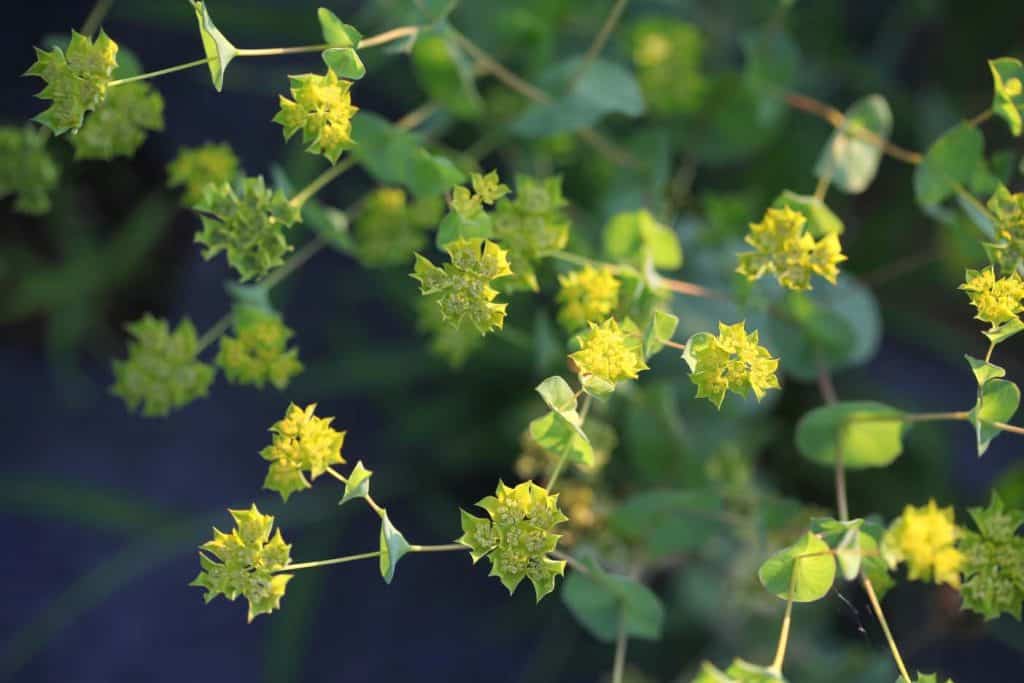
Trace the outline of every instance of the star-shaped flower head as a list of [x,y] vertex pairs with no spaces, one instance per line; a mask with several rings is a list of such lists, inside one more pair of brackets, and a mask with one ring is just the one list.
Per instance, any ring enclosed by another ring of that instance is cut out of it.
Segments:
[[978,531],[965,531],[959,543],[959,549],[963,556],[962,566],[963,584],[960,590],[965,608],[980,614],[987,619],[995,619],[1005,612],[1020,621],[1024,602],[1024,538],[1016,532],[1024,523],[1024,514],[1019,510],[1007,509],[998,495],[994,494],[988,508],[977,507],[968,509]]
[[292,100],[280,95],[280,109],[273,121],[283,126],[286,141],[298,132],[302,132],[303,143],[307,145],[307,151],[316,154],[323,154],[332,164],[337,162],[343,152],[355,144],[351,136],[352,118],[358,110],[351,102],[350,90],[352,82],[339,78],[331,69],[325,75],[307,74],[290,77]]
[[400,188],[381,187],[373,191],[366,199],[354,226],[357,256],[364,265],[381,267],[407,264],[415,252],[425,247],[427,243],[427,232],[437,226],[444,209],[443,200],[435,195],[408,202],[405,191]]
[[490,285],[493,280],[511,275],[507,251],[488,239],[458,239],[445,246],[451,261],[438,268],[420,254],[416,254],[416,261],[412,277],[420,282],[420,290],[423,295],[434,297],[446,322],[454,327],[461,327],[465,321],[474,326],[481,335],[503,327],[507,304],[493,302],[499,292]]
[[989,323],[994,327],[1019,318],[1019,314],[1024,310],[1022,303],[1024,296],[1024,280],[1016,270],[1008,276],[997,278],[991,266],[979,271],[967,269],[964,283],[958,287],[967,293],[971,303],[977,310],[976,319]]
[[187,206],[191,206],[200,201],[207,185],[221,185],[232,182],[238,172],[240,161],[228,143],[206,143],[197,147],[181,147],[175,158],[167,165],[168,187],[184,187],[185,191],[182,201]]
[[261,388],[268,382],[277,389],[284,389],[293,377],[302,371],[303,366],[298,357],[298,348],[286,348],[293,332],[277,314],[254,307],[242,307],[235,311],[233,322],[235,336],[227,335],[221,336],[219,352],[215,360],[229,382]]
[[608,317],[617,305],[620,282],[608,266],[597,268],[587,265],[581,269],[557,276],[560,287],[557,299],[560,304],[558,320],[569,331],[578,330],[588,323],[603,320]]
[[42,215],[49,212],[51,205],[50,193],[56,187],[59,177],[59,168],[46,149],[46,141],[49,136],[42,129],[27,125],[23,126],[0,126],[0,199],[14,194],[14,211],[30,215]]
[[315,416],[316,404],[311,404],[303,409],[294,404],[290,404],[283,419],[273,424],[269,429],[273,434],[272,443],[260,452],[260,456],[271,463],[263,485],[265,489],[277,491],[286,502],[291,494],[297,491],[310,488],[310,482],[326,472],[331,465],[345,463],[341,453],[346,432],[334,430],[331,426],[334,417],[323,418]]
[[619,381],[637,378],[639,372],[648,369],[642,353],[642,338],[639,330],[629,319],[621,326],[613,317],[599,323],[589,322],[589,330],[577,337],[580,346],[579,350],[569,355],[585,383],[592,378],[612,387]]
[[267,188],[261,175],[242,179],[234,185],[227,183],[206,186],[202,200],[193,207],[201,216],[203,229],[196,234],[195,241],[206,246],[202,256],[209,261],[222,251],[226,253],[228,262],[239,274],[244,281],[260,278],[282,264],[284,255],[292,250],[285,237],[284,230],[301,221],[301,212],[280,191]]
[[208,603],[220,594],[232,601],[241,596],[249,602],[247,619],[250,623],[255,617],[278,609],[292,575],[278,572],[289,565],[291,546],[285,542],[279,529],[273,531],[274,517],[260,513],[254,504],[249,510],[228,510],[236,524],[229,534],[213,528],[213,539],[200,546],[200,573],[189,585],[205,589],[204,600]]
[[110,160],[117,157],[132,157],[151,132],[164,130],[164,101],[160,93],[145,82],[132,82],[113,88],[70,140],[75,150],[75,159],[87,159]]
[[834,285],[839,273],[837,265],[847,259],[842,250],[837,234],[829,233],[817,239],[806,229],[807,219],[803,214],[787,206],[782,208],[769,208],[760,223],[752,223],[745,240],[755,251],[740,253],[737,272],[754,281],[767,274],[774,274],[780,285],[789,289],[799,291],[812,289],[810,282],[813,274],[817,274]]
[[991,261],[998,266],[1001,273],[1011,273],[1017,271],[1024,262],[1024,193],[1012,193],[1004,186],[1000,186],[987,203],[987,207],[995,219],[996,227],[996,242],[983,244]]
[[690,338],[682,355],[691,369],[690,379],[697,387],[696,397],[709,399],[719,409],[728,390],[745,397],[751,390],[759,401],[769,389],[778,389],[780,385],[776,373],[779,362],[777,358],[772,358],[770,352],[759,344],[758,331],[746,332],[745,321],[730,325],[719,322],[719,334],[699,333]]
[[960,571],[965,556],[954,546],[962,531],[955,524],[953,507],[939,508],[934,500],[930,500],[926,506],[918,507],[908,504],[900,517],[893,521],[882,540],[883,554],[893,567],[905,561],[910,580],[920,580],[940,584],[945,583],[955,588],[960,587]]
[[477,517],[462,510],[461,515],[463,534],[457,541],[469,548],[474,564],[485,556],[491,563],[490,576],[498,577],[511,594],[524,578],[529,579],[533,585],[538,602],[554,589],[555,578],[564,574],[565,562],[550,559],[547,555],[557,547],[559,536],[553,529],[568,519],[557,506],[558,494],[553,494],[533,482],[526,482],[510,488],[500,481],[495,494],[480,500],[476,505],[487,512],[487,518]]
[[36,47],[36,61],[24,74],[41,78],[48,84],[36,97],[53,102],[50,107],[32,119],[47,127],[56,135],[81,128],[87,112],[96,110],[106,96],[113,72],[117,65],[116,55],[119,47],[101,30],[94,41],[74,30],[66,53],[57,46],[47,52]]
[[124,326],[132,338],[128,343],[128,357],[124,360],[113,360],[114,383],[110,391],[122,399],[132,412],[141,408],[142,415],[148,417],[168,415],[172,410],[182,407],[198,398],[206,396],[215,376],[214,368],[198,360],[198,340],[195,328],[189,319],[183,319],[172,332],[166,320],[157,318],[147,313],[140,319]]

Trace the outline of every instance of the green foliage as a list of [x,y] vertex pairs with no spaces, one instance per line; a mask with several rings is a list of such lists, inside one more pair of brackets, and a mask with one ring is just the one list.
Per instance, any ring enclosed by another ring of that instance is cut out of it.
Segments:
[[902,452],[903,412],[881,403],[870,401],[846,401],[816,408],[805,414],[798,423],[796,431],[796,447],[805,458],[822,465],[832,466],[841,458],[845,468],[858,469],[889,466]]
[[339,506],[353,499],[365,499],[369,496],[370,484],[370,479],[373,472],[365,467],[361,461],[357,461],[352,470],[346,479],[343,497],[339,502]]
[[983,244],[991,261],[997,265],[1003,274],[1012,273],[1018,270],[1024,262],[1024,193],[1011,193],[1004,185],[1000,185],[987,202],[987,208],[995,220],[995,241]]
[[380,514],[381,520],[381,526],[379,538],[379,569],[382,577],[386,583],[390,584],[393,580],[398,561],[411,550],[411,546],[399,530],[393,526],[386,512],[382,510]]
[[314,480],[323,474],[333,465],[345,464],[341,452],[346,432],[340,432],[331,427],[333,417],[322,418],[315,415],[316,404],[311,404],[303,409],[293,403],[288,406],[283,418],[271,426],[269,430],[273,435],[271,444],[261,450],[260,455],[270,463],[263,487],[279,493],[285,503],[293,492],[311,488],[310,480]]
[[416,301],[417,328],[430,337],[430,351],[437,356],[446,360],[452,368],[462,368],[470,356],[484,345],[486,339],[471,325],[452,326],[444,317],[441,309],[432,297],[422,297]]
[[13,208],[20,213],[31,215],[43,215],[51,210],[51,193],[58,184],[60,169],[46,149],[46,143],[49,136],[42,130],[30,125],[20,126],[0,126],[0,199],[14,194]]
[[935,206],[956,194],[964,185],[970,181],[978,165],[983,161],[984,149],[984,137],[980,131],[966,122],[962,122],[945,133],[930,146],[920,164],[916,166],[913,179],[915,195],[919,203],[926,208]]
[[411,276],[419,282],[422,295],[432,297],[436,302],[446,323],[459,329],[467,322],[482,335],[503,327],[507,304],[493,302],[499,292],[489,285],[493,280],[511,275],[507,252],[496,244],[488,240],[478,239],[459,239],[445,246],[451,260],[442,267],[437,267],[420,254],[416,254],[415,268]]
[[725,517],[722,510],[723,502],[720,496],[715,493],[693,490],[656,490],[633,495],[626,499],[610,515],[608,521],[610,529],[627,540],[643,548],[654,559],[695,551],[723,534]]
[[[928,674],[918,673],[913,683],[942,683],[942,679],[936,674]],[[895,683],[902,683],[904,679],[901,676]],[[952,679],[945,679],[945,683],[954,683]]]
[[691,683],[785,683],[785,679],[778,673],[768,668],[756,665],[741,659],[736,658],[724,672],[720,670],[709,662],[704,662],[700,671]]
[[230,265],[238,272],[243,282],[261,278],[283,263],[283,256],[292,250],[285,237],[284,230],[301,221],[300,211],[281,192],[267,188],[262,176],[242,178],[233,185],[229,183],[205,186],[202,198],[193,208],[200,213],[203,229],[195,235],[195,241],[205,246],[203,257],[208,261],[224,251]]
[[768,389],[776,389],[780,387],[776,373],[779,362],[777,358],[773,358],[768,350],[759,344],[758,330],[747,332],[743,321],[730,325],[720,322],[718,335],[704,332],[693,335],[687,342],[682,356],[690,368],[690,379],[697,387],[696,398],[706,398],[720,410],[727,390],[745,397],[752,391],[759,402]]
[[278,609],[292,575],[280,572],[290,564],[290,545],[285,542],[279,529],[273,530],[274,516],[261,514],[254,503],[249,510],[228,510],[236,525],[229,534],[213,528],[213,538],[200,546],[200,573],[189,585],[205,589],[204,600],[208,603],[220,594],[232,601],[241,596],[249,602],[247,619],[250,623],[255,617]]
[[1011,132],[1015,137],[1019,137],[1024,131],[1024,66],[1018,58],[1002,57],[988,62],[993,81],[993,94],[992,111],[1005,120]]
[[66,52],[55,46],[49,52],[36,48],[36,60],[24,75],[40,77],[47,85],[36,97],[53,102],[45,111],[32,119],[47,127],[57,136],[69,131],[76,132],[83,126],[86,113],[96,110],[107,95],[109,84],[117,64],[118,45],[101,30],[95,41],[73,30]]
[[887,100],[882,95],[872,94],[858,100],[845,112],[842,127],[836,129],[826,143],[815,168],[815,176],[829,179],[834,186],[849,194],[859,194],[864,192],[875,178],[883,155],[883,150],[877,143],[863,139],[865,131],[873,134],[875,140],[888,140],[893,127],[893,116]]
[[487,512],[489,518],[479,518],[461,510],[463,535],[456,541],[469,548],[474,564],[485,556],[491,563],[490,576],[496,576],[511,594],[525,577],[533,585],[538,602],[554,589],[556,577],[564,574],[565,561],[549,559],[548,554],[555,550],[559,537],[553,529],[568,519],[557,506],[558,496],[530,481],[510,488],[500,481],[495,494],[484,498],[475,504]]
[[532,421],[529,426],[530,434],[539,447],[557,457],[564,458],[571,462],[587,465],[594,464],[594,452],[588,436],[583,429],[583,420],[577,409],[577,397],[564,379],[554,376],[546,379],[535,388],[551,411]]
[[232,181],[239,171],[239,160],[230,145],[225,143],[208,143],[195,147],[181,147],[172,161],[167,165],[168,187],[184,187],[182,201],[185,206],[193,206],[201,201],[207,185],[221,186]]
[[608,257],[642,266],[649,260],[657,268],[665,270],[675,270],[681,267],[683,262],[683,252],[677,235],[672,229],[658,221],[648,210],[642,209],[632,212],[622,212],[612,217],[606,226],[603,234],[604,250]]
[[119,156],[132,157],[151,132],[162,131],[164,127],[164,101],[159,92],[143,81],[125,84],[112,89],[75,134],[68,139],[74,148],[76,159],[89,159],[110,160]]
[[302,372],[303,366],[298,357],[298,349],[286,347],[294,333],[276,313],[249,306],[236,308],[233,314],[233,325],[235,336],[225,335],[221,340],[216,362],[229,382],[261,388],[268,383],[280,390],[286,388],[293,377]]
[[968,420],[975,428],[977,440],[977,447],[979,458],[986,452],[992,440],[1003,431],[995,423],[1006,423],[1012,418],[1020,404],[1020,391],[1017,385],[1009,380],[999,379],[991,379],[981,385],[975,405],[968,414]]
[[659,116],[669,116],[692,113],[702,105],[708,89],[707,80],[702,71],[701,65],[704,48],[704,39],[698,27],[691,23],[659,17],[650,16],[639,20],[632,26],[629,36],[631,57],[643,96],[652,114]]
[[223,34],[214,24],[204,2],[197,0],[191,0],[195,12],[203,48],[207,59],[213,85],[218,92],[222,91],[224,75],[229,64],[238,54],[238,50]]
[[607,573],[592,562],[587,564],[587,572],[575,571],[568,577],[562,590],[562,600],[578,622],[594,637],[605,642],[614,642],[619,631],[619,624],[628,638],[656,640],[661,637],[665,618],[664,607],[658,596],[649,588],[633,578]]
[[332,11],[321,6],[317,11],[317,15],[324,41],[333,47],[344,48],[357,48],[363,36],[355,27],[345,23]]
[[836,560],[826,542],[809,531],[796,543],[778,552],[763,563],[758,571],[758,577],[764,587],[779,598],[796,602],[813,602],[825,596],[832,587],[836,573]]
[[[492,195],[496,203],[493,215],[493,235],[508,252],[514,279],[507,282],[514,288],[526,288],[532,291],[539,291],[535,268],[540,261],[565,247],[569,239],[570,221],[565,211],[567,204],[562,191],[562,179],[558,176],[539,178],[518,173],[515,180],[516,194],[514,199],[500,198],[509,190],[504,184],[493,187]],[[493,183],[497,183],[498,176],[494,175]]]
[[410,203],[404,190],[397,188],[381,187],[370,193],[365,200],[361,211],[354,223],[356,254],[362,263],[371,267],[383,267],[407,264],[414,254],[427,246],[427,232],[437,225],[443,211],[443,202],[439,197],[433,196],[415,199]]
[[835,232],[826,233],[817,240],[807,228],[807,219],[805,214],[787,207],[780,209],[768,208],[760,223],[750,223],[750,232],[744,239],[755,251],[740,253],[737,272],[753,282],[767,274],[773,274],[781,286],[796,291],[811,290],[811,278],[814,273],[834,285],[839,274],[838,264],[846,260],[838,236]]
[[476,87],[471,63],[457,44],[442,31],[426,31],[418,36],[411,55],[413,72],[417,82],[432,100],[439,103],[455,116],[466,119],[475,119],[483,113],[483,101]]
[[301,130],[303,144],[307,145],[307,151],[314,154],[323,154],[332,164],[336,163],[344,151],[355,145],[352,136],[352,118],[358,110],[351,102],[351,81],[340,79],[333,68],[325,75],[307,74],[290,77],[292,100],[280,95],[280,109],[273,121],[281,125],[286,141]]
[[993,492],[991,501],[987,508],[976,507],[968,509],[977,531],[964,531],[958,547],[964,558],[962,566],[963,582],[961,589],[964,608],[982,615],[986,620],[995,619],[1005,612],[1020,621],[1024,599],[1024,538],[1016,533],[1024,522],[1024,514],[1019,510],[1007,509],[998,495]]
[[126,359],[113,361],[114,382],[110,392],[122,399],[131,411],[141,410],[142,415],[148,417],[163,417],[201,397],[206,397],[215,376],[214,368],[198,360],[198,339],[195,328],[189,319],[183,319],[172,332],[166,320],[147,314],[140,319],[124,326],[131,338],[128,342],[128,354]]

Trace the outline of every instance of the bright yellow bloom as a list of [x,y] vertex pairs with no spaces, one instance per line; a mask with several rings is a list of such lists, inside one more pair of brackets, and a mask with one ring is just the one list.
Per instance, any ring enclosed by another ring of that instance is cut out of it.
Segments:
[[838,264],[846,260],[838,236],[831,232],[817,240],[806,229],[807,219],[803,214],[788,207],[768,209],[761,222],[750,224],[750,232],[744,239],[755,251],[740,254],[737,272],[754,281],[769,273],[774,274],[781,286],[798,291],[811,289],[810,278],[815,273],[834,285],[839,273]]
[[779,360],[772,357],[769,351],[759,344],[759,335],[757,331],[745,332],[745,321],[730,325],[719,322],[719,336],[708,333],[699,333],[691,338],[683,355],[691,370],[691,381],[698,387],[696,398],[707,398],[719,409],[728,390],[745,397],[752,390],[759,401],[768,389],[778,389],[780,385],[776,376]]
[[352,105],[350,91],[351,81],[339,79],[331,69],[325,75],[307,74],[291,77],[291,92],[293,100],[280,95],[280,110],[273,120],[283,126],[286,141],[300,130],[308,152],[324,155],[333,165],[339,159],[344,150],[351,148],[355,144],[351,137],[352,118],[359,109]]
[[998,326],[1016,318],[1024,308],[1021,301],[1024,297],[1024,280],[1016,271],[1005,277],[996,278],[993,268],[989,266],[981,271],[970,270],[966,271],[965,282],[959,288],[967,293],[972,305],[977,309],[976,319]]
[[589,331],[579,336],[580,350],[569,355],[576,365],[581,376],[591,375],[612,385],[623,380],[637,378],[639,372],[648,369],[642,354],[640,334],[630,322],[620,327],[615,318],[610,318],[599,324],[591,322]]
[[583,268],[557,277],[561,288],[557,298],[561,305],[558,315],[559,322],[568,330],[573,331],[580,329],[587,323],[606,318],[617,305],[620,282],[609,267],[596,268],[588,265]]
[[953,507],[939,508],[933,499],[925,507],[906,506],[901,516],[892,523],[883,539],[883,549],[894,565],[904,561],[907,565],[908,577],[912,580],[930,581],[938,584],[945,583],[955,588],[960,586],[960,569],[964,559],[962,553],[954,546],[961,533],[955,523]]

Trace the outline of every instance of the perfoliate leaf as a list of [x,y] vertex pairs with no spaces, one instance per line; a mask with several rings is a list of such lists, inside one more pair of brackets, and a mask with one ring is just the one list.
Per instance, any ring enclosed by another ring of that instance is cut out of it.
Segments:
[[214,24],[203,1],[197,0],[192,0],[192,4],[196,14],[201,39],[206,57],[209,61],[208,65],[214,87],[218,92],[222,91],[224,75],[228,65],[237,55],[238,50],[221,32]]
[[[917,673],[913,683],[943,683],[943,681],[937,674],[929,674]],[[901,675],[895,683],[905,683],[904,679]],[[944,678],[944,683],[954,683],[952,679]]]
[[604,229],[603,241],[605,254],[614,260],[623,260],[642,267],[649,258],[656,268],[664,270],[676,270],[683,265],[683,252],[678,236],[673,229],[661,223],[646,208],[631,212],[622,212],[612,217]]
[[781,674],[767,667],[763,667],[738,658],[723,672],[709,662],[703,662],[700,672],[690,683],[786,683]]
[[1015,335],[1024,330],[1024,323],[1018,318],[1014,318],[1006,322],[991,329],[981,332],[992,342],[997,344]]
[[654,641],[661,637],[664,619],[664,608],[658,596],[645,585],[629,577],[606,573],[596,563],[588,562],[589,572],[575,571],[567,578],[561,591],[562,600],[576,619],[592,636],[604,642],[614,642],[617,636],[620,619],[627,637]]
[[390,521],[386,512],[381,516],[380,549],[379,566],[381,575],[385,582],[390,584],[393,579],[396,567],[399,560],[410,551],[410,545],[401,533]]
[[988,62],[993,78],[993,94],[992,111],[998,116],[1005,120],[1011,132],[1015,137],[1019,137],[1024,131],[1024,87],[1024,64],[1018,59],[1007,57],[1002,57]]
[[578,424],[572,422],[559,412],[552,411],[531,421],[529,426],[530,434],[539,447],[559,458],[565,457],[571,462],[590,466],[594,461],[593,449],[586,435]]
[[551,376],[542,381],[535,389],[551,410],[561,413],[572,411],[576,412],[577,402],[575,394],[567,382],[561,376]]
[[846,469],[858,469],[888,466],[902,453],[903,412],[881,403],[868,401],[850,401],[819,407],[805,414],[797,424],[796,433],[796,443],[798,451],[806,458],[821,465],[832,466],[840,456]]
[[985,361],[974,358],[968,355],[965,355],[979,386],[983,385],[987,382],[992,379],[1000,378],[1005,376],[1005,369]]
[[979,458],[985,453],[991,441],[1003,431],[992,423],[1008,423],[1019,407],[1020,401],[1020,391],[1016,384],[1004,379],[991,379],[981,386],[977,402],[968,415],[968,419],[975,428],[977,440],[977,446]]
[[440,223],[435,239],[436,248],[443,249],[448,244],[461,239],[488,238],[493,237],[493,222],[490,214],[482,211],[468,217],[456,211],[450,211]]
[[366,69],[356,50],[349,47],[335,47],[325,50],[322,54],[323,61],[338,77],[351,80],[360,80],[366,73]]
[[836,562],[828,545],[820,538],[809,532],[795,544],[778,552],[761,565],[758,576],[763,586],[770,592],[785,600],[791,599],[796,602],[813,602],[825,596],[831,588],[836,576]]
[[317,15],[321,28],[324,41],[334,47],[343,48],[357,48],[363,36],[356,28],[343,22],[329,9],[320,6],[317,11]]
[[984,152],[984,138],[981,131],[964,121],[946,132],[931,145],[921,163],[916,166],[914,174],[914,191],[918,202],[926,208],[935,206],[957,193],[959,187],[970,181],[975,168],[982,161]]
[[846,111],[844,125],[833,132],[821,154],[814,171],[817,177],[830,179],[835,187],[848,194],[860,194],[866,190],[876,175],[883,153],[882,148],[875,142],[865,140],[850,132],[855,130],[869,131],[882,140],[888,140],[893,127],[893,116],[887,100],[882,95],[872,94],[857,101]]
[[673,314],[659,310],[655,310],[648,325],[644,338],[643,350],[645,357],[649,358],[657,353],[664,347],[666,342],[670,341],[679,324],[679,318]]
[[369,493],[370,487],[370,478],[373,471],[367,470],[360,459],[353,467],[347,478],[343,496],[339,503],[341,505],[351,500],[358,498],[366,498]]

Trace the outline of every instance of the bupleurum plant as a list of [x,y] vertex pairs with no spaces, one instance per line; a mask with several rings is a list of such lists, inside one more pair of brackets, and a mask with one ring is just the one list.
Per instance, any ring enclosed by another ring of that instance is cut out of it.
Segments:
[[[61,172],[51,139],[68,139],[77,161],[132,156],[165,125],[163,98],[149,81],[186,69],[205,68],[218,92],[233,60],[319,53],[322,65],[269,89],[282,92],[273,121],[325,170],[295,190],[282,172],[247,177],[227,142],[181,148],[167,167],[167,183],[199,217],[194,239],[207,261],[223,253],[234,274],[229,312],[201,334],[187,317],[174,325],[150,313],[127,325],[127,357],[113,361],[113,394],[145,417],[165,416],[208,395],[219,369],[229,383],[286,391],[303,370],[296,339],[271,297],[274,288],[324,248],[343,252],[369,269],[406,268],[402,294],[434,352],[461,368],[492,344],[537,352],[536,401],[519,412],[522,453],[508,455],[523,479],[476,501],[477,514],[454,505],[446,522],[451,541],[428,545],[410,543],[371,493],[374,471],[341,455],[346,435],[315,403],[288,405],[259,455],[268,463],[262,487],[288,500],[313,486],[337,485],[341,503],[364,503],[380,527],[375,550],[297,563],[274,518],[256,508],[229,510],[235,526],[199,546],[198,586],[206,598],[246,599],[249,620],[279,610],[291,581],[306,569],[373,559],[388,584],[408,553],[465,553],[468,565],[484,560],[509,593],[528,580],[538,601],[557,589],[576,621],[596,639],[614,644],[611,681],[625,682],[628,640],[659,639],[667,628],[666,598],[706,597],[740,631],[747,628],[731,603],[747,601],[782,619],[774,656],[766,665],[735,658],[684,664],[693,683],[782,682],[796,604],[820,601],[840,582],[858,582],[903,683],[942,680],[931,674],[913,674],[881,606],[886,591],[907,580],[958,595],[962,609],[992,620],[1005,614],[1019,620],[1024,602],[1024,514],[993,493],[988,506],[969,508],[970,527],[922,490],[904,491],[903,512],[887,524],[872,510],[850,510],[845,474],[854,469],[874,478],[903,454],[905,433],[921,422],[966,422],[974,429],[978,457],[1004,432],[1024,434],[1014,423],[1021,391],[993,359],[997,346],[1024,329],[1024,198],[984,152],[983,123],[995,115],[1022,136],[1024,65],[1010,56],[989,61],[994,100],[982,114],[955,125],[921,154],[891,143],[892,111],[882,95],[867,95],[844,112],[792,89],[800,55],[785,30],[785,10],[714,57],[743,53],[743,68],[718,72],[703,62],[710,38],[697,24],[614,3],[588,50],[530,82],[455,28],[455,3],[413,3],[415,21],[368,37],[324,7],[317,12],[323,42],[283,48],[237,48],[217,26],[204,2],[193,2],[203,57],[147,73],[96,24],[37,54],[26,75],[42,79],[46,108],[25,126],[0,126],[0,197],[14,195],[14,210],[36,216],[50,211]],[[961,284],[988,343],[983,357],[966,356],[976,387],[961,409],[919,414],[871,400],[839,400],[832,374],[867,361],[877,343],[878,311],[868,290],[844,266],[843,221],[826,203],[830,187],[854,196],[867,190],[885,156],[914,166],[913,193],[928,215],[951,224],[976,226],[977,259]],[[750,112],[750,126],[778,119],[788,107],[819,116],[835,128],[813,170],[818,182],[810,196],[783,189],[767,209],[753,192],[704,195],[705,217],[686,209],[700,158],[726,163],[749,153],[733,118]],[[804,413],[793,434],[799,456],[833,472],[835,512],[797,505],[761,480],[733,437],[761,444],[774,421],[754,435],[742,415],[770,409],[784,379],[817,382],[823,404]],[[386,44],[406,55],[428,101],[394,122],[353,104],[353,84],[369,74],[359,52]],[[371,179],[370,191],[346,209],[330,206],[318,193],[356,165]],[[612,139],[598,126],[606,115],[650,119],[657,127]],[[454,151],[464,135],[441,139],[454,120],[486,124],[480,142]],[[624,65],[601,55],[620,21],[628,21]],[[694,267],[702,284],[677,279],[685,250],[706,254]],[[494,148],[512,135],[531,143],[489,166]],[[674,174],[669,126],[678,131],[687,151]],[[615,187],[615,201],[594,201],[589,185]],[[619,441],[634,443],[641,465],[620,459]],[[716,441],[696,464],[683,462],[684,453]],[[481,94],[476,82],[487,75],[503,86]],[[667,567],[682,572],[677,584],[656,580]],[[542,148],[565,169],[532,158]],[[519,328],[531,316],[537,321],[531,334]],[[636,482],[619,479],[636,467]]]

